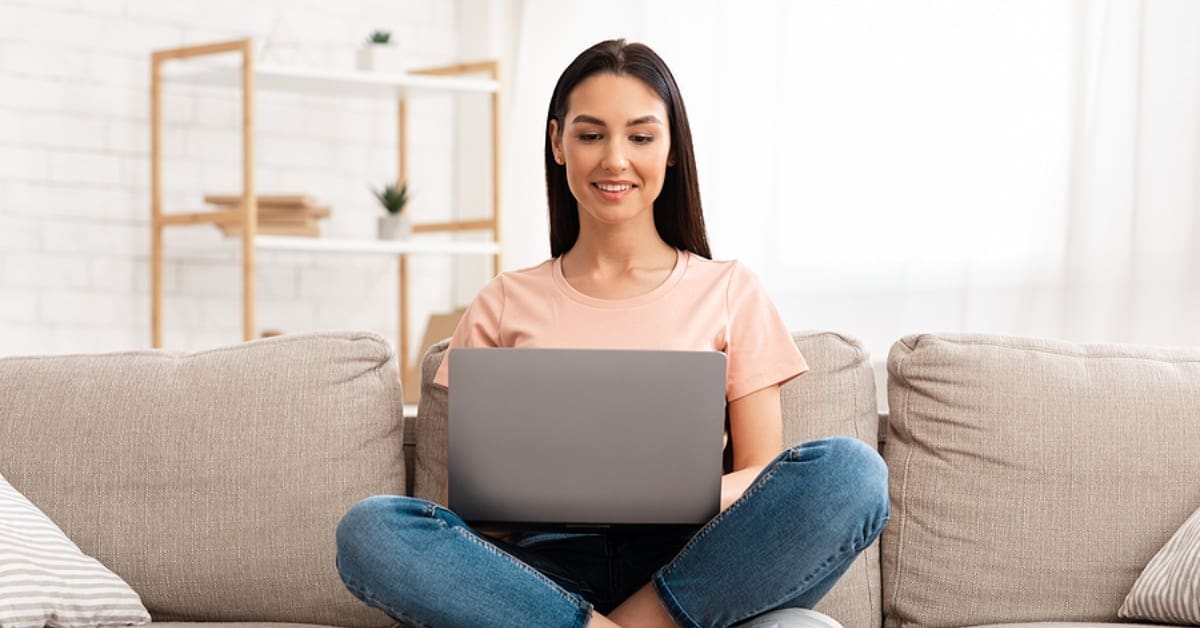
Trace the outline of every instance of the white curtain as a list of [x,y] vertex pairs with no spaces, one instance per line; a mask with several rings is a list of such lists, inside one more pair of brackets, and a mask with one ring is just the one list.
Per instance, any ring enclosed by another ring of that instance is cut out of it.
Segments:
[[676,1],[595,3],[524,0],[516,50],[506,158],[506,267],[533,264],[548,255],[541,153],[546,106],[557,75],[576,53],[602,38],[621,37],[650,44],[674,70],[689,108],[714,256],[741,258],[763,278],[788,322],[795,329],[826,328],[859,337],[878,360],[901,335],[930,331],[972,331],[1095,341],[1200,344],[1200,3],[1187,0],[1104,1],[916,0],[773,2]]

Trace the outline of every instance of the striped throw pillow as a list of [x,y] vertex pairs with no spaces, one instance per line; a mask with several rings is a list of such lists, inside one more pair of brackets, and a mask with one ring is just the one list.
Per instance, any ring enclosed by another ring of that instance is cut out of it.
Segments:
[[138,595],[119,577],[93,558],[86,555],[41,511],[0,476],[0,628],[27,628],[48,626],[56,628],[70,628],[88,626],[129,626],[149,623],[150,618]]
[[1200,509],[1197,509],[1151,560],[1137,580],[1118,612],[1121,618],[1141,619],[1170,624],[1200,625]]

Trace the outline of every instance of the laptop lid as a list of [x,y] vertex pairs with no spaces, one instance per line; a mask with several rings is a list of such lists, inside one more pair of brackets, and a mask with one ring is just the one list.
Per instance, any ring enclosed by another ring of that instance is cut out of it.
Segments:
[[494,525],[528,525],[701,524],[719,511],[725,405],[726,357],[721,352],[573,349],[464,348],[452,350],[450,366],[448,455],[449,507],[467,522]]

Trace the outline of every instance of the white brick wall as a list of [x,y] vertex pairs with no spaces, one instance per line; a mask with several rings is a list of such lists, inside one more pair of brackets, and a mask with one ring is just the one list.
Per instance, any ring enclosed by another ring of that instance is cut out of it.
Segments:
[[[289,40],[276,41],[271,53],[318,67],[351,68],[358,45],[372,28],[388,28],[418,64],[460,62],[459,19],[476,0],[445,1],[203,0],[0,0],[0,355],[107,351],[149,347],[149,58],[152,50],[253,35],[260,50],[272,32]],[[378,210],[368,190],[394,177],[396,166],[394,103],[341,98],[258,93],[256,180],[260,193],[310,193],[334,209],[322,228],[327,235],[373,237]],[[369,328],[395,339],[397,262],[384,257],[259,252],[258,328],[291,332],[323,328]],[[240,261],[239,245],[207,226],[168,229],[164,275],[165,344],[172,349],[197,349],[241,340]],[[199,210],[205,193],[234,193],[241,187],[239,91],[169,85],[164,97],[164,201],[167,212]],[[453,99],[411,103],[410,176],[418,219],[441,220],[454,216],[455,120]],[[452,308],[452,263],[446,260],[414,260],[414,342],[428,313]]]

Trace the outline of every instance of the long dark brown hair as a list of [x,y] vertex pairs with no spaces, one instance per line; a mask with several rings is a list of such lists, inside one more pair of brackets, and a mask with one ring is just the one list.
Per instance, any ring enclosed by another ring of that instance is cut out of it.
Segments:
[[556,120],[559,134],[563,132],[569,97],[575,87],[590,76],[600,73],[632,76],[640,80],[656,93],[666,106],[674,165],[667,168],[661,193],[654,202],[653,215],[658,234],[668,245],[711,259],[703,217],[692,139],[685,107],[674,77],[662,59],[647,46],[618,39],[600,42],[580,53],[564,71],[557,82],[549,105],[545,149],[545,166],[549,212],[551,255],[557,258],[573,247],[578,238],[580,225],[577,202],[569,189],[565,167],[555,162],[549,131],[550,120]]

